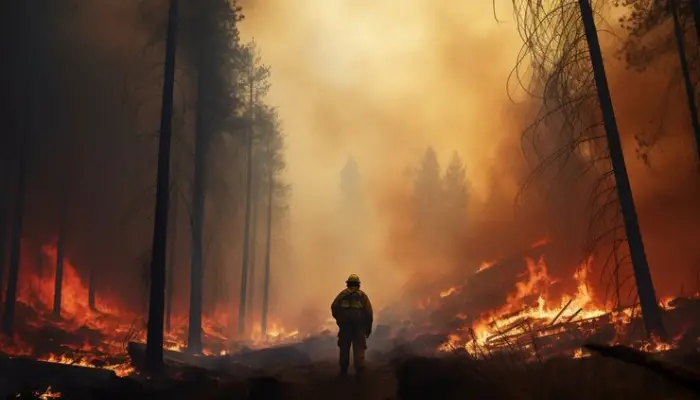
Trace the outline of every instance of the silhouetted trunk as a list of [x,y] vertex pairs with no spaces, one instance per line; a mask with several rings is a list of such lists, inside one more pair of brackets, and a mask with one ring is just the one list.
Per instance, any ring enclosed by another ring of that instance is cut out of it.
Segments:
[[151,267],[147,341],[146,347],[145,366],[150,372],[158,372],[162,370],[163,364],[164,309],[165,297],[167,233],[170,177],[169,177],[172,128],[173,100],[176,43],[178,12],[178,0],[170,0],[166,41],[161,114],[156,188],[156,199],[154,225]]
[[656,334],[665,339],[666,335],[663,326],[641,234],[629,179],[627,172],[617,125],[608,85],[592,9],[589,0],[579,0],[581,15],[588,46],[609,149],[613,171],[616,183],[628,243],[644,322],[647,334]]
[[251,225],[251,234],[249,268],[248,299],[248,309],[247,311],[248,317],[252,325],[254,312],[256,280],[255,275],[256,263],[257,259],[256,257],[258,219],[258,185],[254,177],[252,198]]
[[19,151],[20,155],[19,159],[18,178],[15,196],[13,213],[14,219],[12,226],[8,278],[5,300],[5,306],[2,321],[2,330],[7,336],[12,337],[13,331],[19,272],[21,260],[21,241],[23,230],[27,173],[31,130],[32,111],[32,104],[33,100],[31,97],[32,90],[29,90],[29,97],[25,111],[24,130],[22,134],[21,142]]
[[91,310],[96,311],[95,297],[96,299],[96,290],[97,270],[96,265],[98,265],[94,262],[90,264],[89,278],[88,285],[88,305]]
[[201,5],[197,31],[201,42],[197,56],[198,67],[194,163],[191,212],[190,284],[189,322],[188,335],[188,352],[199,355],[202,351],[202,331],[204,260],[204,231],[208,167],[207,163],[209,147],[215,133],[213,128],[211,115],[213,105],[211,99],[217,88],[211,86],[216,83],[212,76],[218,73],[217,66],[217,61],[213,56],[211,48],[205,45],[212,40],[214,19],[212,16],[214,3],[209,1]]
[[66,205],[66,197],[65,188],[66,182],[63,182],[64,186],[59,213],[59,223],[58,234],[57,251],[55,277],[54,288],[54,293],[53,314],[58,317],[61,311],[62,287],[65,244]]
[[261,331],[264,338],[267,331],[267,321],[269,302],[270,271],[271,255],[271,238],[272,216],[274,193],[274,174],[271,166],[270,165],[268,176],[268,203],[266,231],[265,267],[262,305],[261,316]]
[[203,300],[203,237],[205,190],[206,168],[206,150],[208,135],[204,114],[206,113],[206,105],[203,100],[205,93],[204,85],[205,73],[200,70],[198,88],[199,96],[197,108],[194,165],[194,171],[192,199],[190,266],[190,295],[189,314],[188,351],[197,354],[202,352],[201,326],[202,322]]
[[242,252],[241,284],[239,308],[239,313],[238,330],[240,335],[245,334],[246,303],[247,297],[248,269],[249,260],[250,238],[251,209],[252,179],[252,162],[254,111],[253,112],[254,100],[254,77],[251,72],[249,84],[249,102],[250,124],[248,135],[247,152],[246,191],[244,233],[244,240]]
[[176,184],[173,184],[171,191],[170,228],[171,232],[169,240],[169,249],[167,278],[166,289],[166,300],[165,323],[165,328],[166,332],[170,332],[171,328],[172,306],[174,290],[174,275],[176,264],[176,258],[177,254],[176,250],[177,246],[177,239],[178,215],[177,206],[178,204]]
[[4,287],[4,277],[6,262],[6,244],[8,228],[7,225],[8,218],[7,205],[7,199],[9,192],[9,186],[7,183],[8,175],[7,171],[0,171],[3,176],[1,178],[3,179],[0,197],[0,310],[2,310]]
[[697,37],[697,45],[700,46],[700,0],[691,0],[690,2],[694,21],[695,29]]
[[[696,155],[700,160],[700,122],[698,119],[698,113],[694,88],[689,68],[684,40],[684,34],[678,14],[678,9],[675,0],[669,0],[668,5],[670,11],[673,18],[674,28],[674,33],[676,40],[679,56],[680,64],[684,80],[684,84],[686,92],[692,127],[694,133],[696,148]],[[693,0],[692,3],[696,2]]]

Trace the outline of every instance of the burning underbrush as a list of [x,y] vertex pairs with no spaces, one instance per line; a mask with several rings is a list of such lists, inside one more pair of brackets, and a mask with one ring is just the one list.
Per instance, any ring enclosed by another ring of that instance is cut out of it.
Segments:
[[[540,249],[516,260],[497,260],[482,263],[475,273],[459,285],[447,287],[420,301],[412,315],[413,322],[399,333],[406,339],[435,343],[438,353],[464,353],[473,358],[482,359],[505,354],[515,355],[524,362],[532,362],[559,356],[581,358],[589,355],[582,347],[584,343],[624,344],[648,352],[661,352],[684,346],[696,350],[700,325],[696,317],[700,307],[698,296],[661,299],[660,304],[669,338],[663,341],[658,338],[648,339],[644,333],[639,304],[623,307],[598,302],[589,281],[593,259],[589,258],[578,267],[571,278],[575,289],[567,291],[553,290],[562,282],[550,276],[543,247],[547,241],[540,241],[530,249]],[[504,275],[519,276],[504,301],[490,288],[503,286],[494,285],[494,276]]]
[[[477,362],[493,363],[505,358],[523,365],[561,359],[589,358],[584,343],[624,344],[649,353],[665,351],[680,347],[696,350],[700,330],[696,323],[700,302],[696,297],[665,299],[661,302],[665,323],[671,341],[647,340],[641,325],[638,306],[618,307],[599,303],[589,282],[593,258],[580,264],[567,284],[552,275],[546,261],[546,241],[542,241],[518,256],[484,262],[458,285],[436,288],[434,294],[409,307],[409,318],[392,319],[392,307],[385,307],[378,312],[378,324],[369,342],[368,360],[379,367],[405,355],[421,355],[446,360],[456,355]],[[3,338],[2,351],[17,360],[23,356],[55,366],[59,364],[88,367],[97,373],[112,372],[118,376],[135,375],[144,352],[145,328],[141,315],[119,309],[117,300],[106,295],[95,297],[95,307],[90,307],[88,291],[71,263],[66,259],[64,270],[62,312],[59,317],[52,312],[54,271],[48,268],[42,273],[26,268],[22,274],[17,306],[16,331],[13,339]],[[313,368],[338,355],[333,331],[319,327],[313,335],[301,335],[297,332],[274,328],[265,339],[255,329],[247,340],[236,340],[228,336],[227,314],[219,312],[204,318],[203,329],[204,357],[194,357],[184,353],[187,319],[174,315],[166,339],[166,362],[179,368],[186,366],[207,370],[207,374],[227,373],[239,376],[245,370],[286,371],[292,365],[301,368]],[[44,255],[55,265],[55,246],[43,246]],[[45,373],[52,377],[54,370]]]
[[[20,271],[19,290],[16,306],[15,331],[13,337],[0,336],[0,351],[12,357],[27,357],[51,363],[67,364],[114,371],[117,376],[126,376],[135,372],[127,352],[127,343],[146,343],[146,326],[144,318],[140,314],[123,309],[115,296],[97,294],[91,307],[89,290],[68,258],[64,260],[61,311],[58,315],[53,310],[57,252],[55,244],[48,244],[41,247],[43,257],[51,268],[43,268],[23,264]],[[211,315],[203,316],[203,352],[205,356],[220,356],[235,353],[243,349],[256,349],[296,341],[299,337],[299,331],[285,329],[275,322],[271,324],[266,335],[262,335],[259,324],[254,326],[248,340],[233,340],[229,338],[226,312],[218,311]],[[173,314],[170,330],[166,334],[164,348],[172,352],[183,352],[186,348],[187,318]]]

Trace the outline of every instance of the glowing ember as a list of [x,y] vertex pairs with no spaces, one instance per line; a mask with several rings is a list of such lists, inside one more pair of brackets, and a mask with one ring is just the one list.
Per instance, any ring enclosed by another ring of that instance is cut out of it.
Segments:
[[497,261],[495,259],[494,261],[482,262],[480,266],[477,271],[477,273],[481,272],[490,268],[494,265],[495,265]]
[[441,292],[440,295],[441,298],[447,297],[451,295],[457,291],[457,288],[453,287]]
[[61,393],[52,391],[51,386],[49,386],[43,393],[35,392],[34,394],[37,398],[42,400],[55,399],[61,398]]
[[[145,342],[146,336],[145,322],[138,314],[119,307],[120,302],[115,298],[98,293],[95,299],[95,310],[88,305],[88,290],[70,259],[64,257],[61,316],[53,315],[53,297],[57,251],[54,243],[41,246],[45,264],[54,267],[38,270],[31,265],[21,265],[18,293],[18,306],[31,311],[21,319],[23,332],[10,339],[0,335],[0,349],[11,356],[33,356],[41,361],[112,370],[119,376],[127,376],[135,371],[129,363],[109,363],[106,359],[126,359],[126,343],[131,342]],[[228,316],[225,310],[216,309],[212,314],[202,316],[202,329],[205,355],[227,355],[231,350],[228,346],[232,341],[228,336]],[[259,321],[249,340],[253,347],[262,347],[299,339],[299,332],[285,327],[279,321],[269,324],[268,334],[264,337],[260,334]],[[38,333],[47,328],[59,330],[70,334],[78,343],[56,343],[52,345],[64,350],[39,353],[23,339],[33,336],[41,340],[42,335]],[[174,314],[171,319],[171,330],[165,334],[164,349],[181,352],[187,348],[186,339],[188,318]],[[22,257],[26,260],[32,257]]]

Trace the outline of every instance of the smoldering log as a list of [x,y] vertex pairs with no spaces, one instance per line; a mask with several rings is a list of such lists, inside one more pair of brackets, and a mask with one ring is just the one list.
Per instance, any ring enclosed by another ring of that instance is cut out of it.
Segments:
[[4,398],[11,393],[16,393],[24,387],[44,387],[60,385],[78,385],[88,387],[103,387],[111,385],[118,379],[114,371],[105,369],[85,367],[77,365],[47,362],[28,358],[11,358],[5,357],[0,359],[0,375],[3,379],[0,388],[0,396]]

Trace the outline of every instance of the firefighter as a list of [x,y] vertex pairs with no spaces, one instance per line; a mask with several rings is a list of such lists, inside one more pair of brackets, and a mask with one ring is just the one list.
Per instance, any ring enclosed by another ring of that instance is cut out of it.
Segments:
[[357,376],[361,375],[364,371],[364,361],[366,346],[366,340],[371,335],[373,320],[373,311],[369,298],[360,288],[360,278],[355,274],[351,274],[346,281],[347,288],[336,297],[331,306],[332,315],[339,327],[338,340],[340,373],[341,377],[347,375],[351,346],[353,350],[353,365]]

